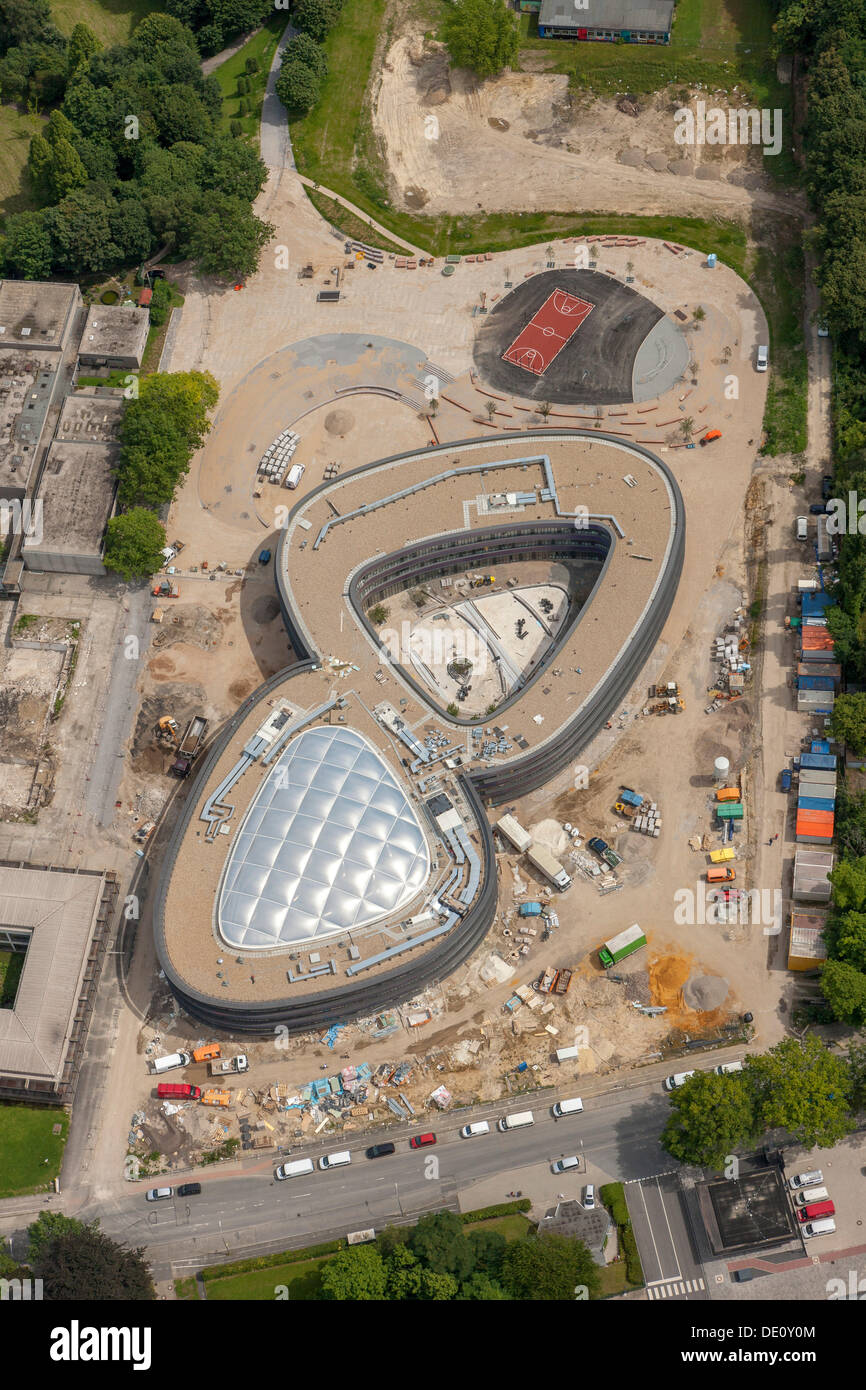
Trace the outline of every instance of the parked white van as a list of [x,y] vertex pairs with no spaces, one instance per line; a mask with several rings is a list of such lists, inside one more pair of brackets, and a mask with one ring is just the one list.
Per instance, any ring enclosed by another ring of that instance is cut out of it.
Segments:
[[681,1073],[675,1074],[667,1078],[664,1082],[664,1088],[669,1091],[679,1088],[685,1084],[687,1080],[695,1075],[695,1071],[691,1070]]
[[275,1179],[281,1180],[314,1173],[314,1165],[311,1159],[307,1158],[289,1162],[278,1167],[275,1171]]
[[766,372],[768,368],[769,352],[769,347],[765,345],[760,345],[757,347],[755,367],[758,372]]
[[285,487],[293,490],[297,488],[305,470],[304,466],[300,464],[295,464],[289,471],[285,483]]
[[161,1074],[170,1070],[189,1065],[191,1061],[191,1055],[187,1052],[179,1052],[154,1059],[152,1065],[152,1072],[155,1074]]
[[834,1233],[836,1229],[836,1225],[833,1218],[823,1218],[819,1220],[804,1224],[802,1228],[802,1233],[805,1238],[810,1238]]
[[533,1125],[534,1123],[534,1117],[532,1111],[527,1111],[504,1116],[498,1121],[498,1127],[500,1131],[505,1132],[516,1129]]
[[324,1170],[344,1166],[351,1163],[351,1153],[348,1151],[340,1151],[328,1155],[324,1155],[319,1159],[318,1163],[320,1170]]
[[794,1195],[794,1201],[797,1206],[806,1206],[825,1201],[830,1200],[830,1195],[828,1189],[824,1186],[818,1186],[803,1189]]
[[583,1103],[581,1098],[573,1098],[556,1102],[552,1108],[553,1117],[560,1118],[572,1114],[578,1113],[583,1111]]
[[744,1069],[742,1061],[734,1061],[716,1066],[715,1071],[717,1075],[728,1075],[742,1072]]
[[793,1190],[803,1187],[808,1187],[817,1185],[823,1182],[823,1175],[822,1170],[815,1170],[789,1177],[789,1187]]
[[467,1138],[489,1133],[490,1127],[488,1121],[482,1121],[469,1124],[461,1128],[460,1133],[462,1137]]
[[796,539],[801,542],[808,541],[808,516],[802,515],[796,518],[795,526],[796,528]]

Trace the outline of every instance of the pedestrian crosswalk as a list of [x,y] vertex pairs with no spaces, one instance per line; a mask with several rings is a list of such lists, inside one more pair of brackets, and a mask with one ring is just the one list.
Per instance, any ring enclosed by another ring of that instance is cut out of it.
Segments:
[[688,1297],[705,1292],[705,1283],[703,1277],[691,1280],[685,1280],[661,1281],[646,1288],[649,1299],[659,1300]]

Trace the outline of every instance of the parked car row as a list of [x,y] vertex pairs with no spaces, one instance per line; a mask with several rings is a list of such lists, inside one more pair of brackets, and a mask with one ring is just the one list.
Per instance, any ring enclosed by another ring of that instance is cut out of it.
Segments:
[[801,1227],[801,1233],[805,1239],[834,1233],[836,1229],[834,1218],[836,1208],[824,1183],[822,1169],[809,1172],[792,1176],[789,1180],[789,1186],[793,1194],[792,1198]]
[[[665,1090],[672,1091],[682,1086],[692,1077],[697,1074],[695,1069],[675,1074],[665,1079],[663,1083]],[[741,1060],[717,1065],[712,1070],[718,1075],[726,1075],[735,1074],[743,1071],[743,1064]]]
[[160,1187],[149,1190],[146,1195],[146,1200],[150,1202],[170,1199],[174,1196],[183,1198],[201,1194],[201,1183],[193,1182],[178,1186],[176,1190],[171,1187]]

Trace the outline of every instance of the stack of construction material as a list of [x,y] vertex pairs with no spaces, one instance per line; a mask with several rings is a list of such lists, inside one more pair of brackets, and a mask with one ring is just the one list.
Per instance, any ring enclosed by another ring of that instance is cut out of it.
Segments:
[[282,431],[264,453],[258,467],[258,474],[270,482],[277,484],[281,482],[299,442],[300,436],[289,429]]
[[635,830],[646,835],[657,838],[662,827],[662,818],[656,802],[644,802],[639,813],[634,818],[632,825]]

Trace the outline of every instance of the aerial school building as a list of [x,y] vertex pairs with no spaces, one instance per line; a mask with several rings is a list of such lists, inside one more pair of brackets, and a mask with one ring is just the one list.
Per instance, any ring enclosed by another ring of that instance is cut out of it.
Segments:
[[541,0],[538,23],[539,36],[545,38],[566,38],[582,41],[669,44],[672,28],[675,0],[584,0]]

